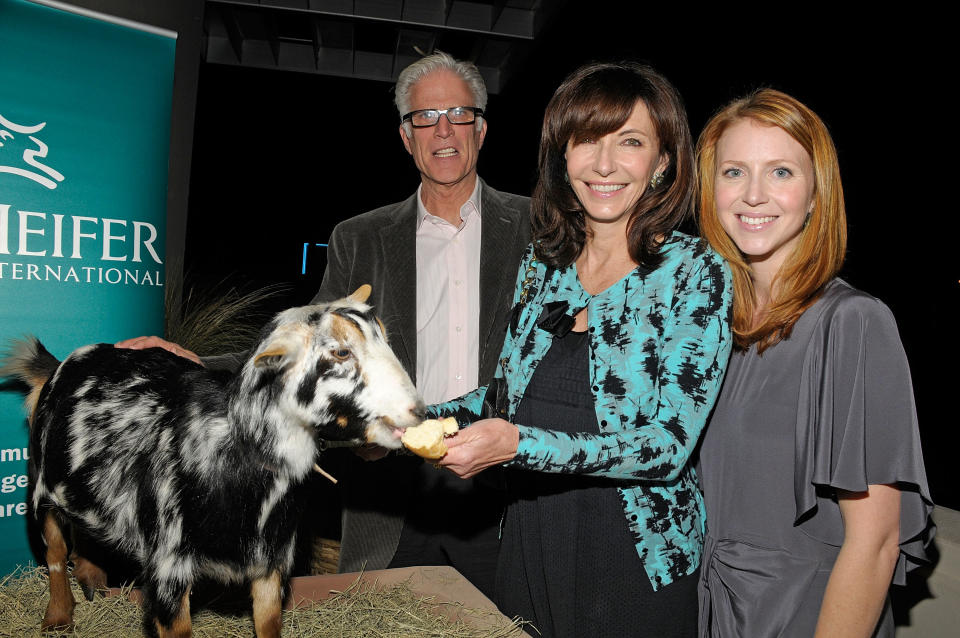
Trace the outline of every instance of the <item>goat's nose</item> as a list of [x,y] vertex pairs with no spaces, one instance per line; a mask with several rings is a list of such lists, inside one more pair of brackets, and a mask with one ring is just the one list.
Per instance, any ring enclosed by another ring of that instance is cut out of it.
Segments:
[[415,416],[421,419],[425,418],[426,414],[426,406],[422,400],[418,400],[411,410],[411,413]]

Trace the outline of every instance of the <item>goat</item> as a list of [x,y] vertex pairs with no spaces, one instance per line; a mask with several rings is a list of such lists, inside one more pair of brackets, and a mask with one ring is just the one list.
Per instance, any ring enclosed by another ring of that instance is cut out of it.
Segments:
[[[400,448],[399,430],[419,422],[425,409],[414,387],[387,344],[383,326],[365,303],[371,287],[365,285],[350,297],[326,304],[289,309],[277,315],[266,327],[238,374],[227,378],[160,349],[128,350],[102,344],[78,348],[60,364],[35,338],[15,344],[0,373],[19,377],[29,384],[31,480],[27,495],[41,526],[50,578],[50,600],[41,627],[71,627],[74,602],[68,583],[66,530],[71,529],[133,560],[141,570],[145,615],[143,631],[165,637],[185,638],[191,634],[189,595],[194,582],[202,578],[225,584],[251,582],[254,625],[258,638],[274,638],[280,635],[282,601],[292,567],[297,526],[304,504],[306,481],[324,441],[372,442],[388,448]],[[79,557],[84,569],[97,569]]]

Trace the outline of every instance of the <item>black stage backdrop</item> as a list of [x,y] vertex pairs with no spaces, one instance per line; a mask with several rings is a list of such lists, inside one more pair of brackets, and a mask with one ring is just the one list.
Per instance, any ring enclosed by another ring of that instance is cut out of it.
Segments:
[[[632,58],[649,62],[673,81],[685,98],[694,136],[718,106],[752,89],[769,85],[802,99],[828,123],[839,150],[850,228],[848,260],[842,275],[854,285],[884,300],[895,313],[911,364],[929,477],[936,502],[960,510],[960,497],[951,478],[952,442],[958,419],[947,405],[956,397],[960,354],[956,332],[960,286],[955,244],[954,104],[945,97],[948,81],[945,35],[935,27],[944,17],[910,8],[911,16],[867,13],[842,18],[805,5],[730,5],[730,12],[706,16],[693,9],[651,8],[585,13],[574,2],[541,31],[516,73],[488,103],[488,132],[478,170],[497,189],[529,194],[535,181],[537,147],[544,106],[563,77],[579,64],[593,60]],[[200,75],[187,238],[188,285],[206,289],[224,280],[247,289],[281,281],[289,291],[274,300],[275,309],[307,302],[318,288],[325,264],[324,244],[333,226],[342,219],[411,195],[419,177],[399,138],[391,85],[378,82],[203,64]]]

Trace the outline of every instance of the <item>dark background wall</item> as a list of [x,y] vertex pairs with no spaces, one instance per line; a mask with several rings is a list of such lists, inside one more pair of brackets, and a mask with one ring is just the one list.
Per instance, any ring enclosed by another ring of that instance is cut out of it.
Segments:
[[[952,103],[944,97],[954,74],[946,69],[947,41],[938,28],[943,18],[912,6],[910,16],[863,12],[842,16],[798,5],[729,6],[729,11],[707,14],[691,8],[618,8],[591,11],[592,4],[573,2],[542,30],[520,69],[489,102],[489,132],[480,160],[480,174],[495,188],[529,194],[536,179],[536,152],[543,109],[560,80],[577,65],[593,59],[634,58],[648,61],[673,81],[685,98],[694,135],[719,105],[758,86],[770,86],[793,94],[817,111],[830,127],[839,151],[850,224],[849,254],[843,277],[882,299],[894,310],[912,366],[928,471],[937,502],[960,510],[960,501],[952,475],[952,434],[958,423],[953,411],[959,352],[956,329],[960,280],[954,249],[955,237],[952,152],[955,138]],[[276,308],[307,302],[318,287],[324,266],[323,244],[336,221],[410,195],[419,178],[399,139],[391,85],[379,82],[204,64],[200,67],[186,246],[188,285],[213,289],[224,279],[250,287],[284,281],[289,291],[273,300]],[[304,243],[309,244],[306,275],[301,273]]]

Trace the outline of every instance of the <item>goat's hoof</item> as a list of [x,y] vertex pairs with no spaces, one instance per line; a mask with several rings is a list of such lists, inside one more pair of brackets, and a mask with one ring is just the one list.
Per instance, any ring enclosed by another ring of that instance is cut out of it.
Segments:
[[98,589],[97,587],[93,585],[88,583],[80,582],[80,587],[86,600],[91,602],[94,601],[95,595]]
[[73,619],[73,609],[74,605],[71,598],[70,603],[68,606],[48,605],[41,624],[41,631],[44,632],[56,631],[60,632],[67,631],[72,631],[74,626]]
[[76,571],[74,572],[83,594],[87,601],[93,601],[98,591],[107,589],[106,574],[100,570],[96,570],[89,572],[82,572],[78,575]]
[[84,558],[74,555],[73,558],[74,566],[72,572],[78,582],[85,597],[89,601],[93,601],[97,591],[107,589],[107,577],[105,571]]
[[74,628],[72,618],[51,618],[45,617],[41,624],[41,632],[48,633],[59,632],[71,632]]

